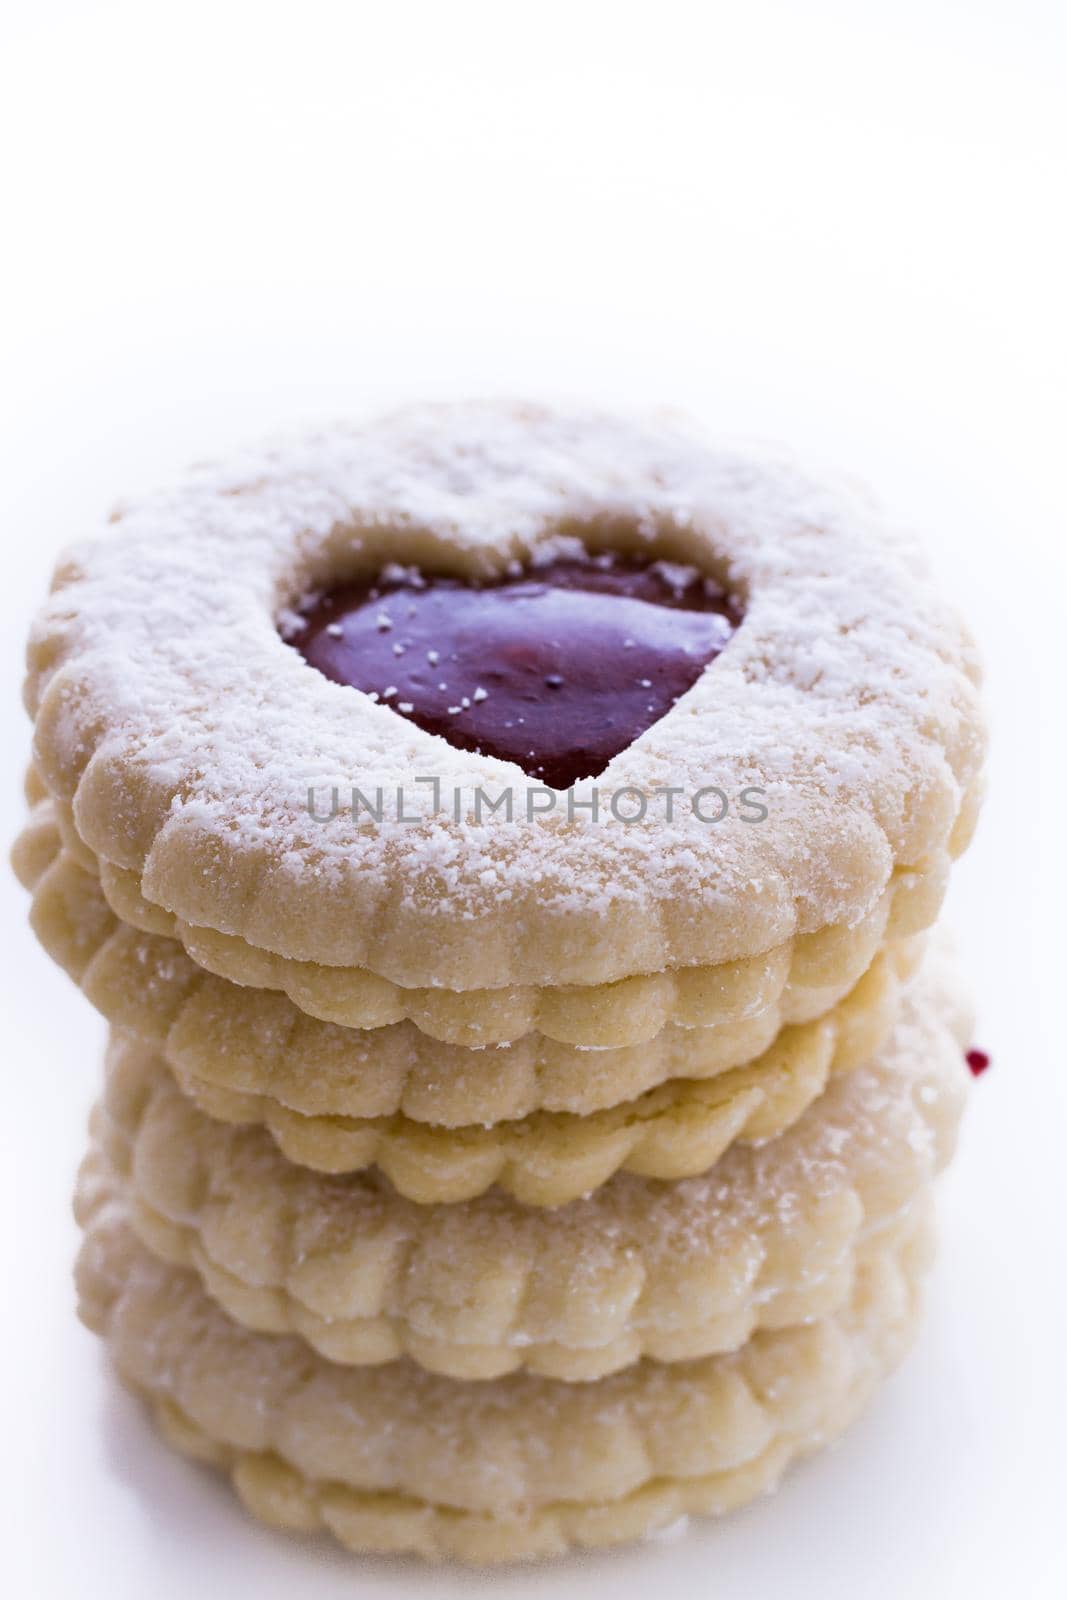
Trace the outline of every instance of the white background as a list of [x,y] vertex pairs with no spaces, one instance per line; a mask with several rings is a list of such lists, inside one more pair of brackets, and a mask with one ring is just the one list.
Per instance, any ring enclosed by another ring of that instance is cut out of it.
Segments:
[[96,1344],[72,1316],[70,1194],[103,1026],[24,932],[24,899],[5,877],[4,1041],[3,1560],[19,1597],[192,1597],[520,1595],[791,1597],[1045,1597],[1067,1593],[1063,1508],[1065,1112],[1062,1036],[1065,578],[1064,9],[1053,0],[590,5],[340,4],[32,4],[5,7],[0,72],[3,367],[3,836],[16,832],[28,731],[17,703],[23,635],[59,545],[91,528],[112,499],[274,427],[362,412],[403,398],[500,392],[687,404],[723,433],[773,437],[869,479],[895,513],[926,528],[944,581],[970,613],[987,655],[996,739],[993,789],[978,842],[958,873],[949,902],[980,997],[980,1036],[996,1063],[975,1093],[958,1164],[945,1186],[944,1246],[915,1355],[845,1443],[792,1478],[777,1498],[679,1541],[489,1579],[395,1563],[354,1564],[320,1543],[292,1543],[253,1526],[210,1475],[172,1458],[102,1370]]

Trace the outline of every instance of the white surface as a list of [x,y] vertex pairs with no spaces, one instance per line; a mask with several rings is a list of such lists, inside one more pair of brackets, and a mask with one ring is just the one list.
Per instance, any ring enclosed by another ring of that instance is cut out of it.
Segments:
[[777,1498],[676,1542],[489,1578],[392,1563],[352,1564],[322,1543],[291,1543],[253,1526],[210,1476],[171,1457],[101,1368],[96,1344],[72,1317],[70,1193],[103,1025],[24,933],[24,899],[6,878],[4,1254],[4,1545],[9,1594],[163,1600],[220,1591],[230,1600],[491,1592],[495,1595],[732,1597],[1061,1596],[1067,1587],[1063,1525],[1065,1104],[1058,1013],[1063,994],[1064,397],[1063,10],[1029,0],[654,6],[116,5],[36,3],[8,7],[0,49],[0,147],[5,152],[3,582],[3,835],[15,833],[27,728],[15,701],[24,631],[56,551],[119,496],[264,430],[413,397],[504,391],[690,405],[724,433],[772,436],[869,479],[895,511],[927,528],[943,574],[973,618],[988,659],[997,748],[987,816],[950,895],[996,1066],[976,1091],[957,1167],[945,1187],[943,1251],[919,1349],[847,1441],[791,1478]]

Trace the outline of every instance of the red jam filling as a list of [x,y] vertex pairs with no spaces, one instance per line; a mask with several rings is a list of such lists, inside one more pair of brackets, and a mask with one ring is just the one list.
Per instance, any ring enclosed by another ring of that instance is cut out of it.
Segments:
[[988,1053],[980,1049],[972,1048],[965,1053],[965,1060],[972,1075],[976,1078],[982,1075],[991,1065],[991,1058]]
[[461,748],[512,761],[530,776],[558,790],[601,773],[612,759],[668,711],[723,649],[742,618],[738,604],[720,585],[691,568],[608,555],[558,559],[482,585],[396,568],[377,578],[340,587],[310,602],[287,640],[328,679],[372,694],[399,715]]

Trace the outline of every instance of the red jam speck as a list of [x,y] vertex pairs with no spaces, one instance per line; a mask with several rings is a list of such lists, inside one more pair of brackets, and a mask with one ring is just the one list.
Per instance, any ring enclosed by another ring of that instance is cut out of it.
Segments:
[[559,790],[602,772],[612,759],[669,711],[723,649],[742,619],[739,605],[719,584],[690,567],[604,555],[555,559],[481,584],[396,567],[373,580],[351,583],[314,598],[287,639],[310,664],[332,681],[369,693],[399,715],[456,746],[513,762],[531,777]]
[[981,1049],[973,1048],[966,1052],[965,1059],[972,1076],[979,1078],[991,1065],[991,1056]]

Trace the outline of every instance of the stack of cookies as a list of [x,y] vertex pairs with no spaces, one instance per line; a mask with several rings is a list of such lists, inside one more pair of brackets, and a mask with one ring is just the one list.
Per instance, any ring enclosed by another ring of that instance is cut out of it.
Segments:
[[931,1181],[951,1153],[966,1080],[967,1006],[934,924],[949,868],[976,820],[984,740],[973,649],[909,538],[888,529],[855,490],[817,485],[789,464],[712,449],[676,417],[641,422],[499,404],[420,409],[255,453],[116,512],[106,536],[67,555],[31,637],[27,702],[35,723],[29,823],[14,851],[38,937],[111,1024],[104,1084],[78,1189],[80,1309],[174,1445],[226,1469],[254,1513],[287,1529],[328,1528],[350,1548],[492,1562],[623,1540],[748,1500],[845,1425],[907,1345],[930,1243]]

